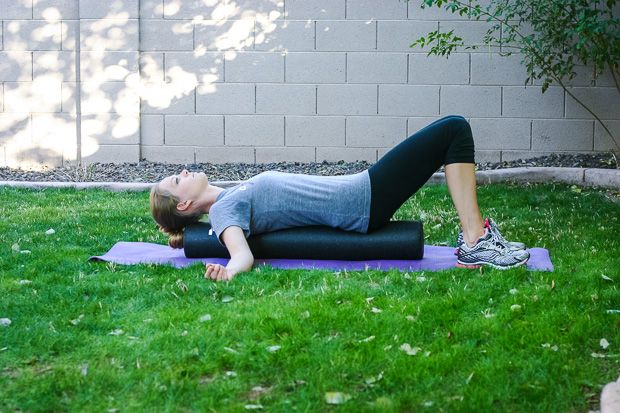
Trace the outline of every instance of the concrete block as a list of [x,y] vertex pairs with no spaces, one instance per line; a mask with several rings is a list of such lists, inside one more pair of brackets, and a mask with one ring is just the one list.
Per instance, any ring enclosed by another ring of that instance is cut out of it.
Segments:
[[437,117],[411,117],[407,119],[407,135],[408,137],[414,134],[438,119]]
[[503,149],[526,150],[530,150],[530,135],[531,121],[527,119],[495,118],[491,118],[481,119],[473,118],[470,122],[475,143],[476,150],[481,149],[492,149],[499,150]]
[[219,82],[223,81],[224,75],[224,67],[223,54],[214,52],[208,52],[198,55],[192,52],[167,52],[165,55],[165,72],[166,80],[173,83],[182,81],[187,82],[191,78],[191,83],[196,83],[201,82],[206,83]]
[[139,54],[140,74],[142,79],[147,82],[164,82],[164,52],[140,52]]
[[140,120],[140,144],[143,145],[159,146],[164,145],[164,115],[141,115]]
[[407,138],[407,123],[406,118],[378,116],[367,117],[351,116],[346,118],[346,146],[355,147],[392,147]]
[[263,114],[292,114],[299,115],[316,113],[316,89],[314,85],[273,84],[258,84],[256,87],[256,113]]
[[356,51],[367,51],[376,50],[376,21],[338,21],[340,20],[326,21],[321,20],[316,22],[316,50],[323,51],[345,51],[349,52]]
[[206,19],[211,19],[216,17],[219,19],[226,19],[231,17],[227,1],[223,2],[212,0],[163,0],[164,8],[164,18],[171,19],[193,19],[197,18]]
[[81,52],[81,61],[80,68],[82,81],[96,81],[101,82],[124,81],[128,80],[130,76],[138,78],[139,72],[138,52],[118,51],[98,51],[94,52]]
[[287,162],[305,162],[303,163],[315,162],[315,147],[270,147],[268,148],[256,148],[256,164],[264,163]]
[[[610,188],[620,189],[620,169],[586,169],[584,172],[584,183],[589,186],[596,186]],[[620,402],[620,397],[616,397],[616,401]],[[620,403],[615,403],[617,407],[620,407]],[[620,387],[618,393],[620,396]],[[610,412],[614,411],[612,408]]]
[[595,86],[600,87],[615,87],[615,82],[612,74],[610,69],[609,68],[605,68],[601,74],[599,74],[595,80]]
[[121,19],[123,18],[136,19],[140,17],[138,8],[139,0],[113,0],[109,1],[93,0],[79,0],[80,19],[107,19],[114,18]]
[[0,0],[0,20],[23,19],[33,19],[32,0]]
[[[574,78],[569,80],[567,76],[563,79],[563,83],[567,86],[578,87],[580,86],[585,87],[594,87],[596,82],[594,78],[594,71],[593,67],[588,67],[581,65],[576,64],[573,69],[576,74]],[[533,81],[533,85],[538,86],[543,85],[543,79],[537,79]],[[556,82],[552,82],[551,85],[558,86],[560,85]],[[596,84],[597,87],[602,85]],[[614,84],[608,86],[615,86]]]
[[[571,88],[571,92],[574,95],[602,119],[616,120],[620,118],[620,94],[615,87],[598,87],[588,88],[577,87]],[[566,97],[566,117],[571,118],[580,118],[593,119],[595,118],[575,100],[567,94]]]
[[150,82],[143,85],[141,93],[141,113],[152,114],[188,114],[195,113],[195,84],[186,84],[182,82]]
[[373,148],[361,148],[339,147],[316,147],[316,162],[324,162],[322,161],[333,162],[343,161],[347,162],[364,161],[371,163],[377,162],[377,149]]
[[593,149],[593,144],[594,126],[592,121],[561,119],[563,120],[532,120],[532,150],[551,150],[549,151],[563,150],[588,151]]
[[357,0],[355,1],[348,1],[346,9],[346,18],[349,19],[374,20],[386,20],[407,19],[407,2],[399,1],[387,2],[383,0]]
[[261,52],[225,52],[225,82],[284,82],[284,57],[281,53]]
[[270,51],[310,51],[314,50],[314,25],[312,21],[277,20],[276,21],[268,20],[256,22],[255,47],[256,50]]
[[200,84],[197,89],[196,106],[196,112],[203,114],[251,114],[255,113],[255,85],[244,83],[211,83],[207,84]]
[[78,3],[74,0],[37,0],[33,2],[33,19],[43,19],[49,21],[78,19]]
[[164,0],[141,0],[139,6],[140,8],[139,13],[141,19],[163,19],[164,15]]
[[335,116],[286,116],[285,119],[286,146],[310,146],[314,147],[335,146],[345,146],[345,117]]
[[[139,44],[139,24],[137,19],[105,19],[101,20],[80,20],[80,45],[81,51],[137,51]],[[159,36],[160,41],[167,38],[160,31]]]
[[85,151],[83,144],[82,159],[82,164],[87,165],[93,163],[135,163],[139,161],[139,156],[140,150],[139,145],[98,145]]
[[347,80],[345,78],[346,62],[346,54],[334,52],[313,52],[309,53],[299,52],[290,52],[285,57],[285,68],[286,82],[297,83],[343,83]]
[[77,50],[77,35],[79,28],[79,20],[67,20],[65,21],[61,21],[61,49],[64,50],[74,51]]
[[225,145],[230,146],[284,146],[284,116],[267,115],[253,116],[231,115],[225,117]]
[[75,114],[76,112],[76,82],[61,82],[61,112]]
[[475,163],[496,163],[501,161],[501,150],[480,150],[476,149],[475,154]]
[[191,21],[142,20],[140,27],[140,51],[190,51],[194,50],[194,27]]
[[132,113],[115,114],[109,113],[98,113],[96,114],[86,114],[82,116],[81,128],[82,142],[82,146],[87,147],[95,145],[136,145],[140,143],[140,114]]
[[255,25],[253,20],[229,20],[225,21],[215,20],[203,20],[195,23],[195,50],[209,50],[213,51],[226,50],[253,50],[254,46],[255,32]]
[[62,99],[61,82],[55,80],[43,79],[37,79],[31,82],[6,82],[4,85],[4,112],[11,112],[20,113],[29,112],[60,112]]
[[31,52],[0,52],[0,82],[9,81],[28,81],[32,80],[33,61]]
[[322,20],[329,19],[345,19],[345,0],[287,0],[286,3],[285,18],[293,20],[296,19]]
[[82,82],[81,91],[81,108],[83,114],[96,113],[117,113],[121,114],[136,113],[140,113],[140,99],[139,90],[128,85],[124,82],[102,82],[90,81]]
[[3,25],[3,46],[5,50],[16,50],[20,51],[31,50],[61,50],[61,23],[58,21],[54,22],[50,22],[42,20],[13,20],[11,21],[5,21]]
[[422,48],[418,46],[411,48],[411,44],[420,37],[426,37],[427,34],[438,29],[438,23],[435,21],[412,21],[398,20],[392,21],[385,20],[377,22],[377,51],[384,51],[415,52],[428,52],[432,46],[425,46]]
[[421,85],[379,85],[378,98],[378,111],[380,115],[403,116],[435,116],[439,114],[439,86]]
[[614,137],[616,144],[608,133],[601,125],[598,121],[595,121],[594,140],[594,150],[599,151],[616,150],[616,151],[620,150],[620,119],[615,121],[604,121],[606,127],[610,130]]
[[68,51],[49,51],[39,52],[35,51],[33,54],[33,73],[34,79],[44,78],[61,82],[76,81],[75,74],[75,53]]
[[284,19],[284,1],[280,0],[233,0],[233,3],[241,10],[241,14],[237,13],[234,15],[239,15],[243,19],[251,19],[262,20],[269,19],[273,20],[280,19]]
[[[483,40],[487,30],[493,26],[494,22],[478,21],[449,21],[439,20],[439,32],[446,33],[454,29],[454,35],[455,35],[463,39],[463,43],[467,46],[478,45],[479,49],[469,49],[457,48],[458,51],[473,53],[479,53],[500,52],[500,46],[493,46],[489,47],[485,45]],[[499,30],[495,35],[499,38]]]
[[317,85],[317,113],[321,115],[369,115],[377,113],[377,87],[374,85],[363,85],[348,84],[344,85]]
[[433,20],[437,21],[450,20],[468,20],[469,16],[465,15],[462,16],[457,13],[453,13],[446,9],[446,3],[441,7],[432,6],[434,7],[425,6],[423,9],[421,6],[421,1],[413,0],[408,1],[408,18],[414,20]]
[[255,149],[247,147],[195,147],[196,163],[211,163],[215,164],[230,163],[244,163],[255,164]]
[[457,114],[464,116],[501,116],[501,88],[492,86],[441,86],[441,97],[440,112],[442,115]]
[[540,87],[527,87],[503,86],[502,107],[502,112],[503,116],[512,117],[539,118],[561,118],[564,114],[564,91],[558,87],[551,87],[543,94]]
[[8,167],[29,170],[39,170],[46,167],[53,168],[62,165],[62,154],[59,154],[54,151],[38,147],[32,143],[24,144],[26,143],[14,141],[4,146],[5,158],[5,165]]
[[347,81],[351,83],[407,83],[407,55],[402,53],[352,52],[347,54]]
[[32,130],[31,117],[29,113],[0,113],[0,145],[5,145],[10,142],[21,142],[25,144],[30,144],[32,139]]
[[442,56],[427,56],[426,53],[413,53],[409,55],[409,65],[408,84],[428,84],[451,85],[468,84],[470,75],[469,70],[470,54],[466,53],[454,53],[447,59]]
[[164,17],[171,19],[215,19],[219,20],[240,19],[246,19],[250,20],[261,17],[265,18],[270,17],[275,19],[283,15],[284,9],[284,2],[281,0],[224,0],[220,1],[208,0],[164,0]]
[[524,85],[527,77],[528,77],[526,68],[521,62],[523,55],[519,54],[515,54],[508,56],[501,56],[496,53],[471,53],[471,85],[497,85],[501,86],[512,85]]
[[182,146],[216,146],[224,144],[224,117],[220,115],[165,115],[165,141],[166,145]]
[[142,159],[153,162],[158,162],[170,164],[190,164],[195,163],[195,148],[190,146],[173,146],[166,145],[162,146],[141,146],[141,153]]

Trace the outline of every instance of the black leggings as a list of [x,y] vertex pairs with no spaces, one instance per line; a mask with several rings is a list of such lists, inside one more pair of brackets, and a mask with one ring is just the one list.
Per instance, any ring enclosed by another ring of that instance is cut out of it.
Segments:
[[371,199],[369,232],[386,224],[401,205],[420,189],[441,166],[453,163],[474,163],[474,143],[470,125],[462,116],[448,116],[435,121],[406,139],[388,152],[376,163],[368,169],[371,183]]

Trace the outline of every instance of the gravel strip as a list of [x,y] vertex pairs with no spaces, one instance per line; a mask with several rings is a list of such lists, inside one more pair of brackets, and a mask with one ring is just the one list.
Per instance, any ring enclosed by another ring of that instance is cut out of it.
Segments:
[[[248,179],[257,174],[269,170],[317,175],[342,175],[356,173],[369,168],[372,164],[364,161],[348,162],[330,162],[310,163],[288,162],[261,164],[228,163],[224,164],[201,163],[195,164],[170,164],[142,161],[138,163],[94,163],[84,167],[66,166],[38,171],[7,168],[0,168],[0,181],[79,182],[156,182],[185,168],[191,171],[204,171],[211,181],[240,181]],[[532,159],[493,163],[477,163],[477,170],[491,170],[520,167],[564,167],[620,169],[616,159],[611,152],[596,154],[556,154]],[[442,167],[438,172],[444,172]]]

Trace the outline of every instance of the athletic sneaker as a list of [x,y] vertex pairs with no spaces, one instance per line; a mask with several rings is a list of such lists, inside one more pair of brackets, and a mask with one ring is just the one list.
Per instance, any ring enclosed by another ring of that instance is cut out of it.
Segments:
[[[520,242],[511,242],[506,240],[501,233],[497,225],[491,218],[486,218],[484,227],[487,227],[487,223],[489,224],[491,231],[493,231],[498,239],[503,243],[507,245],[510,249],[515,250],[522,250],[526,249],[525,244]],[[463,230],[462,232],[461,230],[457,238],[457,247],[460,247],[464,242]],[[455,253],[456,256],[456,250]]]
[[457,262],[457,266],[463,268],[478,268],[482,265],[488,265],[501,270],[512,268],[525,264],[528,260],[530,256],[529,252],[523,249],[512,250],[506,243],[502,242],[496,234],[491,229],[488,219],[485,223],[485,230],[484,235],[480,237],[475,245],[470,247],[465,243],[458,247]]

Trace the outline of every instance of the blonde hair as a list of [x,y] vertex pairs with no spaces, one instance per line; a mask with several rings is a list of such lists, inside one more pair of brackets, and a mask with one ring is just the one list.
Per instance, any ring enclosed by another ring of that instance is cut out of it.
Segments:
[[183,248],[183,242],[184,228],[188,225],[198,221],[202,214],[199,212],[182,212],[177,209],[177,205],[181,200],[169,192],[161,189],[157,183],[152,188],[150,194],[150,207],[152,215],[159,228],[169,236],[168,245],[173,248]]

